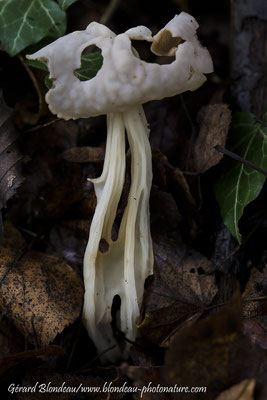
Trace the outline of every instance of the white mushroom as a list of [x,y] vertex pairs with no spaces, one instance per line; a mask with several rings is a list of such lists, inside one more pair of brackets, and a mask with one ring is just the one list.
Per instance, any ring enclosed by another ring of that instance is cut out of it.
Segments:
[[[136,323],[139,316],[144,289],[144,283],[147,276],[153,273],[153,252],[150,232],[149,211],[149,197],[152,179],[151,152],[148,137],[149,132],[142,104],[151,100],[172,96],[188,90],[194,90],[201,86],[206,79],[204,74],[213,72],[212,61],[208,51],[200,45],[196,35],[197,23],[193,17],[183,12],[176,16],[153,38],[150,30],[142,25],[117,35],[103,25],[93,22],[83,31],[74,32],[59,39],[27,58],[47,60],[53,85],[46,95],[46,100],[51,111],[65,120],[107,114],[107,139],[105,160],[102,174],[98,179],[92,179],[98,201],[90,230],[89,239],[84,258],[84,276],[85,292],[83,313],[85,325],[99,352],[104,351],[117,343],[111,327],[111,309],[114,297],[119,294],[121,301],[120,315],[118,319],[118,327],[130,340],[134,340],[136,335]],[[125,128],[127,133],[131,154],[131,185],[126,208],[123,215],[117,240],[112,240],[111,233],[125,178]],[[81,66],[81,52],[90,45],[95,45],[101,49],[104,63],[93,79],[82,82],[74,75],[74,71]],[[175,55],[175,59],[171,64],[163,65],[142,61],[131,45],[131,39],[152,41],[151,50],[158,55]],[[105,354],[102,359],[114,361],[118,357],[127,356],[127,345],[122,349],[117,346]],[[109,244],[107,252],[100,252],[99,245],[102,238]]]

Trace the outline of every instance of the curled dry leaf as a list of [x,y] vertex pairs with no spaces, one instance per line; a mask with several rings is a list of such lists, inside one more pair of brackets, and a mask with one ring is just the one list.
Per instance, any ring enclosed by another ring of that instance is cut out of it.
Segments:
[[144,319],[138,324],[142,335],[149,339],[154,343],[162,345],[167,345],[170,337],[179,329],[199,318],[202,314],[205,308],[210,305],[217,292],[217,287],[215,282],[214,267],[212,263],[204,256],[197,252],[187,249],[183,244],[157,237],[159,238],[154,238],[154,252],[155,256],[154,279],[146,291],[143,306],[143,311]]
[[0,362],[0,374],[2,374],[10,368],[11,368],[17,365],[33,358],[41,356],[60,355],[64,353],[64,350],[60,347],[55,345],[51,345],[35,350],[30,350],[21,352],[7,356],[4,357]]
[[265,300],[266,302],[267,290],[267,264],[262,268],[253,268],[251,272],[250,278],[246,286],[246,288],[242,296],[243,300],[243,311],[244,317],[249,319],[257,317],[263,314],[262,306]]
[[[86,181],[87,176],[95,177],[95,165],[91,164],[87,166],[78,164],[72,164],[61,159],[60,154],[67,149],[76,145],[78,140],[78,125],[73,121],[67,121],[61,120],[56,123],[33,132],[26,135],[24,144],[26,153],[33,159],[27,165],[25,169],[25,178],[23,185],[18,194],[18,201],[12,205],[12,219],[18,221],[25,219],[29,221],[36,219],[47,222],[49,220],[61,217],[73,204],[85,200],[87,201],[89,193],[93,191],[92,184]],[[44,227],[43,223],[40,227]]]
[[158,235],[164,236],[171,239],[178,238],[180,237],[179,221],[181,220],[181,215],[178,210],[177,205],[173,198],[173,196],[169,193],[161,191],[156,187],[152,186],[150,197],[150,221],[151,225],[152,237]]
[[199,134],[194,145],[194,168],[198,173],[202,173],[218,163],[222,159],[223,155],[214,149],[215,145],[225,146],[228,131],[231,120],[231,112],[226,104],[221,103],[219,104],[213,104],[203,107],[198,114],[198,120],[200,127]]
[[[16,146],[17,133],[10,119],[12,111],[5,103],[2,92],[0,90],[0,210],[5,207],[8,200],[13,197],[16,191],[21,184],[23,179],[21,172],[21,168],[22,162],[27,160],[19,152]],[[2,228],[0,225],[0,239],[1,237]]]
[[90,162],[95,163],[103,162],[104,160],[105,155],[105,151],[103,147],[102,147],[83,146],[85,147],[73,147],[67,150],[62,153],[62,158],[67,161],[81,163],[86,163]]
[[142,400],[168,400],[174,398],[168,393],[161,393],[158,391],[153,390],[153,387],[157,387],[159,385],[163,386],[162,378],[164,370],[164,366],[145,367],[133,366],[129,366],[126,369],[126,373],[128,377],[132,380],[135,387],[139,388],[139,393],[133,398],[137,400],[140,399],[140,393],[145,386],[151,389],[142,393]]
[[[83,263],[83,259],[86,246],[88,239],[88,234],[90,227],[90,219],[70,219],[61,221],[53,226],[50,232],[49,237],[49,243],[48,252],[53,255],[61,257],[70,265],[74,268],[77,268],[78,271],[81,271]],[[87,214],[90,216],[94,213],[92,208],[92,212]]]
[[180,169],[172,166],[169,162],[166,156],[157,149],[154,149],[152,154],[153,158],[153,172],[154,176],[153,178],[156,183],[162,190],[166,190],[170,192],[178,205],[181,209],[185,209],[190,211],[197,208],[196,202],[190,190],[190,188],[185,177]]
[[18,353],[24,350],[25,344],[25,340],[23,336],[6,317],[2,313],[0,320],[0,369],[1,367],[1,363],[4,358],[12,354]]
[[255,379],[245,379],[245,380],[225,391],[220,394],[216,399],[217,400],[254,400],[254,390],[256,382]]
[[63,262],[61,262],[55,257],[36,252],[29,252],[19,259],[17,252],[10,248],[0,247],[0,280],[1,284],[0,299],[0,308],[5,311],[7,316],[17,329],[21,331],[30,342],[38,346],[45,346],[54,340],[57,334],[62,332],[64,328],[75,320],[80,315],[83,299],[83,287],[81,279],[71,268]]
[[267,350],[267,322],[266,318],[267,308],[267,265],[260,268],[253,268],[251,272],[250,278],[248,282],[245,290],[242,297],[243,299],[243,309],[244,319],[243,323],[244,329],[244,333],[250,337],[252,341],[256,343],[263,348]]
[[[189,327],[178,333],[166,352],[165,365],[165,379],[167,384],[177,384],[177,386],[207,386],[204,398],[208,400],[213,400],[224,390],[249,377],[257,377],[259,366],[264,357],[260,348],[252,343],[242,332],[241,315],[242,317],[240,296],[236,296],[232,302],[220,310],[218,313],[196,322],[193,327]],[[186,393],[180,395],[179,399],[195,400],[200,398],[198,393]]]

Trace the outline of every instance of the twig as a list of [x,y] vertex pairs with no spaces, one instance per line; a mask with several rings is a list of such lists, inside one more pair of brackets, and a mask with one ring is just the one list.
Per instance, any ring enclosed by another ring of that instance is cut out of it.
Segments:
[[195,176],[199,176],[200,174],[200,172],[185,171],[182,171],[183,176],[184,175]]
[[57,122],[63,120],[59,118],[57,118],[42,125],[38,125],[23,132],[26,133],[30,133],[47,127],[48,126],[49,126]]
[[241,157],[235,153],[232,152],[219,145],[217,145],[213,148],[216,150],[238,161],[251,168],[256,170],[266,176],[267,176],[267,171],[259,167],[253,163]]
[[112,345],[103,351],[91,360],[86,369],[76,370],[77,371],[72,371],[73,374],[82,374],[87,373],[92,371],[92,367],[91,366],[100,358],[106,353],[112,350],[118,346],[115,344],[113,345]]
[[68,371],[70,367],[77,344],[79,340],[79,335],[81,330],[82,322],[82,318],[80,317],[77,333],[76,332],[74,343],[73,341],[72,347],[69,358],[68,359],[65,369],[65,371]]
[[194,141],[196,137],[196,130],[194,125],[187,108],[185,102],[184,103],[184,98],[182,94],[180,94],[179,97],[184,111],[187,119],[191,127],[191,136],[189,144],[189,151],[187,157],[186,164],[186,168],[188,168],[189,161],[191,157],[193,146]]
[[116,10],[120,2],[120,0],[111,0],[109,4],[101,18],[99,22],[102,24],[106,25],[111,18],[114,13]]
[[43,107],[43,100],[39,85],[35,76],[28,64],[25,62],[24,58],[20,55],[18,55],[18,58],[24,67],[30,78],[37,93],[38,97],[38,118],[40,115],[40,113]]

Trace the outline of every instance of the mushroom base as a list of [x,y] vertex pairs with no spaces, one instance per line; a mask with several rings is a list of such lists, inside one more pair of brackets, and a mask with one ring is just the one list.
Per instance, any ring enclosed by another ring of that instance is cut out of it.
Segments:
[[[147,123],[142,106],[136,106],[126,112],[109,114],[107,118],[107,140],[106,153],[103,171],[100,177],[93,180],[97,199],[97,204],[90,230],[89,239],[84,258],[84,275],[85,291],[83,317],[88,332],[101,356],[102,361],[113,361],[128,355],[128,343],[120,348],[112,329],[111,324],[112,320],[111,309],[114,297],[119,294],[121,301],[120,313],[117,317],[117,329],[124,333],[128,339],[134,340],[136,335],[136,325],[139,315],[144,289],[144,283],[147,276],[153,273],[153,252],[150,232],[149,199],[152,180],[152,165],[150,143],[149,145]],[[111,232],[122,191],[125,175],[125,127],[131,151],[131,185],[127,204],[122,219],[117,240],[113,241],[111,237]],[[99,243],[102,238],[108,243],[108,250],[104,253],[99,250]]]

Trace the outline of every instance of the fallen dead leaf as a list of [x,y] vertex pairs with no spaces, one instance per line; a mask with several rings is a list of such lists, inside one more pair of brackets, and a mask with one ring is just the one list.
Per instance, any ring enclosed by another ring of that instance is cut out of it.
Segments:
[[60,261],[55,257],[36,252],[28,252],[22,258],[16,249],[0,247],[0,306],[1,310],[5,310],[7,316],[17,329],[22,332],[29,341],[37,346],[45,346],[54,340],[57,334],[62,332],[65,327],[73,322],[80,315],[83,299],[83,287],[81,278],[66,264]]
[[86,163],[90,162],[95,163],[103,162],[104,161],[105,153],[105,149],[102,147],[97,147],[86,146],[82,147],[74,147],[67,150],[62,153],[62,158],[67,161],[79,163]]
[[[53,226],[50,232],[49,236],[49,240],[48,253],[62,258],[70,265],[80,271],[82,270],[82,267],[85,249],[88,241],[89,231],[91,222],[89,219],[85,220],[79,219],[70,219],[61,221]],[[89,217],[93,212],[93,206],[91,209],[91,213],[88,212]]]
[[20,232],[10,221],[6,220],[4,223],[4,232],[2,246],[20,249],[24,249],[26,245],[26,242]]
[[246,288],[242,296],[243,302],[243,311],[244,317],[249,319],[257,317],[265,313],[262,309],[262,307],[267,298],[267,264],[262,268],[258,268],[254,267],[251,271],[250,278],[246,286]]
[[174,200],[172,195],[169,193],[161,191],[156,187],[152,186],[150,197],[150,219],[152,235],[162,235],[168,238],[172,239],[176,239],[180,234],[179,223],[181,219],[181,215]]
[[256,343],[263,348],[267,350],[267,327],[266,314],[265,316],[256,318],[257,319],[250,319],[252,320],[247,319],[243,321],[243,332],[250,337],[251,340]]
[[154,254],[155,258],[154,277],[152,282],[145,292],[143,307],[143,317],[138,326],[142,335],[153,343],[163,346],[167,345],[170,338],[176,331],[186,325],[190,324],[201,316],[206,307],[210,305],[217,292],[217,287],[215,282],[214,267],[212,263],[204,256],[199,253],[192,250],[188,250],[183,244],[158,237],[154,239]]
[[25,166],[24,171],[25,178],[22,186],[17,193],[16,200],[9,209],[9,217],[17,222],[26,220],[30,224],[33,220],[45,221],[40,225],[44,230],[46,225],[52,219],[59,219],[73,205],[88,198],[89,193],[94,189],[91,183],[87,181],[87,177],[95,177],[97,168],[95,164],[84,165],[75,163],[69,163],[61,158],[61,154],[67,149],[77,145],[79,132],[77,124],[73,121],[67,121],[61,120],[54,124],[44,127],[38,131],[31,132],[23,135],[25,152],[31,157],[31,161]]
[[[22,163],[27,159],[21,155],[16,146],[16,140],[18,135],[10,119],[12,111],[5,103],[2,91],[0,91],[0,212],[3,207],[5,207],[8,200],[13,197],[23,180],[21,169]],[[2,226],[0,226],[0,241],[2,234]]]
[[223,392],[215,399],[217,400],[254,400],[254,390],[256,382],[255,379],[246,379],[238,384]]
[[231,113],[227,105],[222,103],[217,104],[211,104],[202,108],[198,114],[198,120],[200,127],[199,134],[194,144],[194,168],[198,173],[202,173],[218,163],[222,159],[223,155],[214,149],[215,145],[225,146],[228,131],[231,119]]
[[154,149],[152,153],[153,157],[153,166],[154,182],[162,189],[160,190],[168,191],[172,194],[177,204],[181,209],[194,210],[197,208],[195,199],[193,197],[186,179],[180,169],[172,166],[169,162],[166,156],[157,149]]
[[242,297],[243,303],[243,315],[244,313],[243,329],[244,333],[250,337],[252,341],[256,343],[263,348],[267,350],[267,322],[266,318],[267,310],[267,265],[258,268],[254,267],[251,272],[250,278],[247,284],[244,292]]
[[[102,390],[105,384],[107,386],[110,384],[112,388],[117,387],[122,387],[125,379],[121,374],[119,369],[115,367],[111,367],[106,369],[106,373],[102,377],[102,371],[98,368],[92,371],[88,371],[93,375],[86,373],[86,377],[84,374],[64,373],[57,373],[53,371],[42,369],[26,371],[26,375],[24,379],[24,386],[33,386],[37,383],[36,391],[33,393],[27,393],[27,400],[43,400],[45,394],[41,392],[41,388],[46,388],[49,400],[64,400],[83,399],[106,400],[120,400],[124,395],[123,391],[117,393],[106,390],[107,391]],[[59,388],[61,387],[66,389],[58,393],[52,388]],[[25,400],[25,394],[21,393],[16,399],[20,399]]]
[[5,357],[10,355],[16,353],[23,351],[25,346],[25,341],[23,336],[6,317],[6,316],[2,314],[0,320],[0,366],[1,364],[1,360]]
[[[224,390],[249,377],[256,377],[261,362],[264,357],[260,348],[252,343],[249,338],[242,334],[242,317],[240,296],[236,296],[234,300],[222,309],[218,313],[197,322],[191,327],[179,332],[166,352],[165,367],[165,375],[166,383],[171,385],[175,384],[182,386],[206,386],[205,400],[213,400]],[[182,399],[187,399],[191,400],[199,398],[197,393],[188,393],[177,398]]]
[[62,348],[58,346],[52,345],[50,345],[37,350],[29,350],[3,357],[0,361],[0,374],[2,374],[12,367],[31,359],[42,356],[46,356],[63,354],[64,352]]
[[158,385],[163,386],[162,378],[164,370],[163,366],[146,367],[132,366],[128,366],[125,370],[125,372],[129,378],[133,381],[133,385],[140,389],[139,393],[134,396],[134,398],[139,400],[141,391],[143,390],[142,397],[143,400],[165,400],[172,399],[168,393],[161,393],[158,391],[156,392],[154,388],[158,386]]

